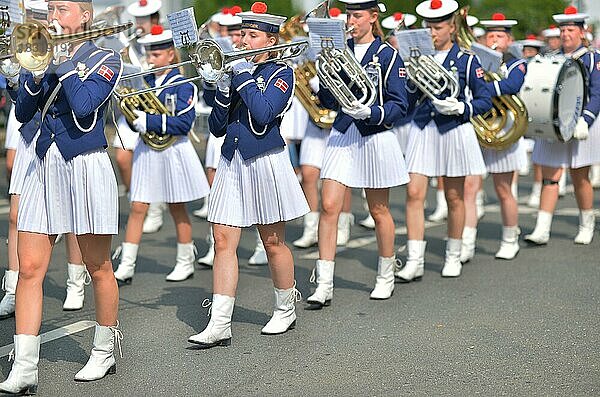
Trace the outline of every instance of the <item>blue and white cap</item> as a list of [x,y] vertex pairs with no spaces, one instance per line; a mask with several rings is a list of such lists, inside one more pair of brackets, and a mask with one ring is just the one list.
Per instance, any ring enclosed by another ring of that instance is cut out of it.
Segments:
[[583,28],[586,20],[590,16],[587,14],[578,12],[578,9],[574,6],[569,6],[565,8],[565,9],[563,14],[557,14],[553,15],[553,19],[561,26],[579,26]]
[[174,46],[173,38],[171,30],[166,30],[160,25],[154,25],[151,29],[150,33],[142,37],[138,41],[138,43],[144,46],[148,50],[150,51],[166,49],[170,48]]
[[287,19],[287,17],[280,16],[269,14],[267,12],[268,8],[266,4],[262,2],[256,2],[251,6],[251,11],[238,13],[237,16],[242,17],[242,29],[254,29],[270,33],[277,33],[280,31],[280,27]]
[[339,1],[346,4],[346,10],[349,11],[365,10],[374,8],[378,8],[381,13],[386,12],[386,5],[377,0],[341,0]]
[[496,31],[494,32],[503,32],[510,33],[513,26],[517,25],[519,23],[515,20],[506,19],[505,15],[501,13],[494,13],[491,20],[483,20],[479,22],[486,28],[488,32]]
[[382,20],[381,25],[386,29],[395,29],[399,25],[402,20],[404,20],[404,26],[409,27],[415,24],[417,18],[415,15],[401,12],[397,12],[392,15],[387,17]]
[[423,18],[425,21],[435,23],[445,21],[451,18],[458,9],[460,5],[454,0],[428,0],[419,4],[416,8],[416,13]]
[[127,11],[131,16],[136,17],[145,17],[150,16],[154,14],[160,10],[162,6],[162,0],[140,0],[131,4],[127,7]]

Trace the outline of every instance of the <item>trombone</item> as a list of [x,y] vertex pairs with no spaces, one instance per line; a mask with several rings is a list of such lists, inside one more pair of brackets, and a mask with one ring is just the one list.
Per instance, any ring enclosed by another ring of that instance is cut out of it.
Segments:
[[221,79],[223,75],[231,71],[231,62],[249,57],[253,58],[261,54],[273,52],[279,52],[277,57],[254,63],[258,65],[273,61],[280,61],[293,59],[300,55],[308,48],[309,44],[307,40],[281,44],[258,49],[233,51],[225,53],[216,41],[211,39],[207,39],[201,41],[192,47],[189,60],[185,61],[179,63],[158,68],[152,68],[144,71],[123,76],[121,81],[137,78],[150,74],[175,68],[190,64],[196,69],[198,76],[193,77],[181,80],[165,85],[158,87],[152,87],[137,91],[122,94],[114,93],[119,100],[132,96],[143,94],[147,92],[161,90],[165,88],[177,86],[199,80],[203,80],[209,83],[215,83]]

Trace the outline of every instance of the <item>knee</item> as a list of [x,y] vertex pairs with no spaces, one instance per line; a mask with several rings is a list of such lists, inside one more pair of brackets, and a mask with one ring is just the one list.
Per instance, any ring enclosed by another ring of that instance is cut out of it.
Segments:
[[455,208],[464,205],[464,198],[459,194],[455,191],[446,191],[445,195],[446,197],[447,204],[449,208]]
[[24,281],[29,282],[41,281],[44,277],[41,265],[30,263],[22,260],[19,264],[19,276],[18,274],[19,279]]
[[377,205],[370,207],[370,211],[371,215],[377,224],[378,223],[383,222],[387,220],[391,219],[391,214],[388,207],[385,205]]
[[9,222],[11,225],[16,227],[17,224],[18,212],[16,208],[13,209],[12,206],[9,213]]
[[286,250],[287,246],[285,245],[285,241],[276,234],[273,234],[266,237],[263,241],[264,246],[267,254],[272,255],[280,253],[282,250]]
[[326,217],[334,216],[338,216],[341,211],[341,208],[340,203],[336,202],[335,201],[325,197],[323,199],[322,197],[322,202],[321,206],[322,206],[321,216]]
[[130,210],[130,214],[136,216],[145,216],[146,213],[148,209],[148,204],[134,201],[135,202],[132,202]]
[[213,235],[214,239],[214,244],[215,252],[222,252],[233,251],[235,250],[232,246],[230,239],[228,238],[226,234],[216,231],[215,231]]
[[409,183],[407,187],[407,201],[408,201],[414,204],[414,203],[419,202],[424,202],[426,192],[422,189],[421,189],[417,186],[410,183]]
[[129,152],[128,151],[124,151],[118,150],[116,154],[116,161],[119,167],[122,168],[127,168],[131,166],[131,156]]
[[110,261],[105,262],[103,261],[98,261],[94,262],[89,259],[87,261],[84,259],[85,266],[93,281],[103,280],[107,278],[112,278],[114,273],[113,272],[112,265]]

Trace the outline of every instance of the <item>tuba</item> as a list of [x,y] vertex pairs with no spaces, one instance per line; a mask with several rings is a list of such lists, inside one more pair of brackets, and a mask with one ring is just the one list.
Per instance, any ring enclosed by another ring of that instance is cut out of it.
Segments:
[[[312,90],[309,83],[310,80],[317,75],[317,70],[313,61],[307,60],[300,64],[294,69],[295,79],[296,79],[294,92],[296,97],[306,110],[314,123],[321,128],[326,129],[330,129],[337,114],[334,110],[327,109],[321,106],[318,97]],[[305,35],[300,18],[300,16],[294,16],[281,27],[280,36],[284,41],[289,42],[295,37]]]
[[[516,95],[503,95],[499,97],[492,97],[493,108],[482,115],[478,115],[471,118],[471,122],[473,125],[481,146],[485,148],[499,150],[504,150],[508,148],[518,141],[526,132],[529,124],[528,117],[528,113],[524,102]],[[461,8],[456,18],[457,30],[457,41],[460,46],[469,49],[476,40],[466,21],[468,10],[468,6]],[[496,73],[487,71],[485,75],[486,81],[502,81],[501,76]]]
[[[377,98],[377,88],[374,82],[354,56],[347,48],[341,50],[334,47],[331,39],[323,38],[321,45],[321,50],[317,58],[315,65],[320,82],[323,83],[342,107],[350,109],[355,107],[357,102],[367,106],[373,105]],[[325,0],[309,13],[306,17],[329,18],[329,0]],[[381,68],[377,61],[371,61],[367,66],[370,70]],[[353,30],[351,28],[345,32],[348,33]]]

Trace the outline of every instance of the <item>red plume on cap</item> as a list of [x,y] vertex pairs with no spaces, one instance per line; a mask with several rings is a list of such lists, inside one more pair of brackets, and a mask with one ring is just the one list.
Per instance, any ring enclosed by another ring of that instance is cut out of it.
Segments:
[[258,14],[262,14],[266,13],[268,8],[266,4],[263,2],[256,2],[252,5],[251,10],[252,12]]
[[227,7],[223,7],[221,10],[221,14],[228,14],[230,13],[230,9]]
[[330,16],[334,18],[340,16],[342,12],[341,11],[339,8],[335,7],[334,7],[329,10],[329,12]]
[[236,5],[236,6],[231,7],[229,11],[231,15],[235,16],[238,13],[242,12],[242,8],[241,7]]
[[151,29],[151,35],[159,35],[163,33],[164,32],[164,28],[160,25],[153,25]]
[[555,24],[554,26],[553,24],[549,26],[549,29],[556,29],[557,28]]
[[537,36],[534,34],[530,34],[526,36],[526,39],[529,40],[537,40]]
[[146,0],[140,0],[139,3],[140,6],[143,7],[144,7],[148,5],[148,1]]
[[494,13],[492,16],[492,20],[497,21],[501,21],[506,20],[506,18],[504,14],[500,13]]
[[431,0],[430,7],[432,9],[438,9],[442,7],[442,1],[440,0]]
[[578,12],[577,8],[574,6],[569,6],[564,10],[564,14],[571,15],[577,14]]
[[399,12],[397,12],[393,14],[394,19],[395,21],[399,21],[402,20],[403,16],[404,16],[403,13]]

